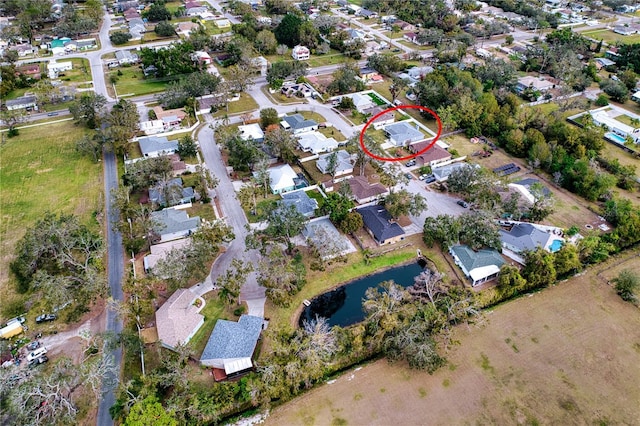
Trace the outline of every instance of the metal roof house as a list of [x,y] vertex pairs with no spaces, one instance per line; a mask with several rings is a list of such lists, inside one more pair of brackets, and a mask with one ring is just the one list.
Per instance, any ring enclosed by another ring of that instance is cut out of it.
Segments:
[[285,207],[294,206],[299,213],[307,217],[312,217],[316,209],[318,209],[318,203],[316,199],[309,197],[304,190],[297,190],[299,191],[288,192],[281,195],[282,199],[280,202],[281,205]]
[[172,140],[170,141],[165,137],[150,136],[137,139],[141,152],[145,158],[151,158],[176,153],[178,149],[178,140]]
[[252,357],[261,333],[263,325],[263,318],[249,315],[242,315],[237,323],[221,319],[217,321],[214,329],[200,358],[201,365],[224,371],[226,377],[239,375],[253,367]]
[[165,242],[187,237],[197,230],[200,224],[200,218],[197,216],[190,218],[185,211],[170,208],[159,211],[151,212],[151,218],[158,224],[154,226],[154,230],[160,237],[160,242]]
[[204,316],[199,313],[201,309],[206,305],[202,299],[199,307],[194,306],[194,300],[199,297],[189,289],[182,288],[176,291],[155,313],[158,337],[164,347],[173,350],[180,345],[187,344],[204,323]]
[[474,251],[469,247],[465,245],[456,245],[451,247],[449,251],[455,262],[469,279],[474,287],[491,280],[495,278],[499,275],[500,269],[505,262],[498,251],[483,249],[485,250]]
[[359,208],[356,211],[362,216],[365,227],[378,245],[393,244],[404,239],[404,230],[396,223],[388,212],[383,206],[376,205]]
[[36,96],[23,96],[15,99],[5,101],[5,105],[8,111],[14,110],[23,109],[37,108],[37,100]]
[[295,114],[283,117],[283,120],[280,122],[281,126],[287,130],[291,130],[295,134],[313,131],[318,129],[318,123],[314,120],[308,119],[310,120],[305,119],[301,114]]
[[424,139],[424,134],[419,130],[419,126],[416,124],[412,126],[408,123],[404,121],[384,126],[384,130],[388,137],[391,143],[397,146],[407,146],[407,145]]

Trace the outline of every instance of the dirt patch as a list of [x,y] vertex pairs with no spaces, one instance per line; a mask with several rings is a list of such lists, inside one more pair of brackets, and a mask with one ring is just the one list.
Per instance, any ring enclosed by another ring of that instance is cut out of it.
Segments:
[[[640,398],[640,369],[634,368],[640,361],[640,311],[629,303],[624,303],[597,273],[619,267],[620,259],[554,287],[503,305],[488,313],[483,327],[459,327],[454,334],[461,344],[447,355],[450,364],[432,375],[411,370],[402,364],[390,364],[384,360],[353,370],[289,403],[275,409],[266,421],[267,425],[287,424],[326,425],[334,423],[379,425],[398,424],[421,424],[440,425],[480,423],[492,424],[539,423],[546,424],[637,423],[640,413],[637,402]],[[626,255],[632,264],[637,264],[638,252]]]

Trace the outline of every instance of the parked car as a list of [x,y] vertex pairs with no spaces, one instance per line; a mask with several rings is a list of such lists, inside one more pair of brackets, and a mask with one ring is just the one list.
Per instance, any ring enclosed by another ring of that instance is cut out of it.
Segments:
[[35,350],[27,355],[27,361],[30,362],[44,355],[48,352],[46,348],[42,347]]
[[411,167],[415,165],[416,164],[416,160],[411,160],[406,163],[406,167]]
[[460,200],[456,202],[458,203],[457,204],[463,207],[463,208],[467,208],[469,207],[468,203],[464,202],[466,201]]
[[413,175],[410,173],[405,173],[404,175],[406,178],[410,180],[413,179]]
[[38,341],[33,341],[26,346],[28,350],[32,351],[40,347],[40,342]]
[[57,317],[55,314],[45,314],[38,316],[36,319],[36,323],[48,322],[49,321],[53,321],[58,318]]
[[9,320],[8,320],[6,324],[7,326],[17,322],[21,324],[24,324],[26,320],[24,317],[20,316],[18,317],[13,318]]
[[28,366],[29,368],[33,368],[41,364],[48,362],[48,358],[46,355],[42,355],[41,357],[34,359],[28,362]]
[[430,175],[428,175],[424,180],[427,184],[435,182],[436,180],[435,176],[432,174]]

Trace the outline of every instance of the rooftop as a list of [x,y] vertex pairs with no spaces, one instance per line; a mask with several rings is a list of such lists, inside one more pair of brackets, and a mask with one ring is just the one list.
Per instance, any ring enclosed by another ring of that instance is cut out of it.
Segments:
[[159,340],[166,346],[173,348],[188,342],[195,332],[201,327],[204,322],[204,316],[198,313],[199,310],[193,303],[197,296],[189,289],[179,289],[156,311],[156,321]]
[[152,212],[151,215],[152,219],[157,222],[157,226],[154,228],[158,234],[163,235],[192,230],[197,229],[200,223],[200,218],[197,216],[190,218],[186,212],[182,210],[170,209],[164,209],[164,210]]
[[282,198],[280,202],[283,206],[294,206],[298,212],[305,216],[309,217],[313,215],[316,209],[318,209],[318,203],[316,199],[309,197],[307,193],[303,190],[299,190],[297,191],[289,192],[281,194]]
[[201,360],[214,359],[250,358],[253,354],[262,329],[263,319],[259,317],[247,315],[242,315],[237,323],[235,322],[221,319],[217,321],[214,329],[201,356]]
[[383,206],[376,205],[359,208],[356,211],[362,216],[364,224],[372,233],[377,241],[383,242],[391,238],[405,234],[404,230],[396,223],[388,212]]

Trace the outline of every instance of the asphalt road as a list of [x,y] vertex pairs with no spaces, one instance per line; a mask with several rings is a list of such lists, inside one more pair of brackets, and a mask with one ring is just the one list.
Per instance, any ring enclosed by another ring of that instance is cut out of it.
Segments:
[[[108,280],[111,296],[115,301],[122,301],[123,293],[121,285],[124,273],[124,255],[121,235],[113,226],[119,219],[119,212],[112,207],[111,200],[111,190],[118,187],[117,165],[115,155],[110,152],[104,152],[104,175],[105,203],[107,245],[107,264]],[[112,352],[115,367],[113,372],[103,380],[103,394],[98,407],[97,426],[114,425],[108,409],[115,404],[115,392],[119,379],[122,356],[122,349],[118,348]],[[112,309],[108,309],[106,330],[118,334],[122,329],[122,321]]]

